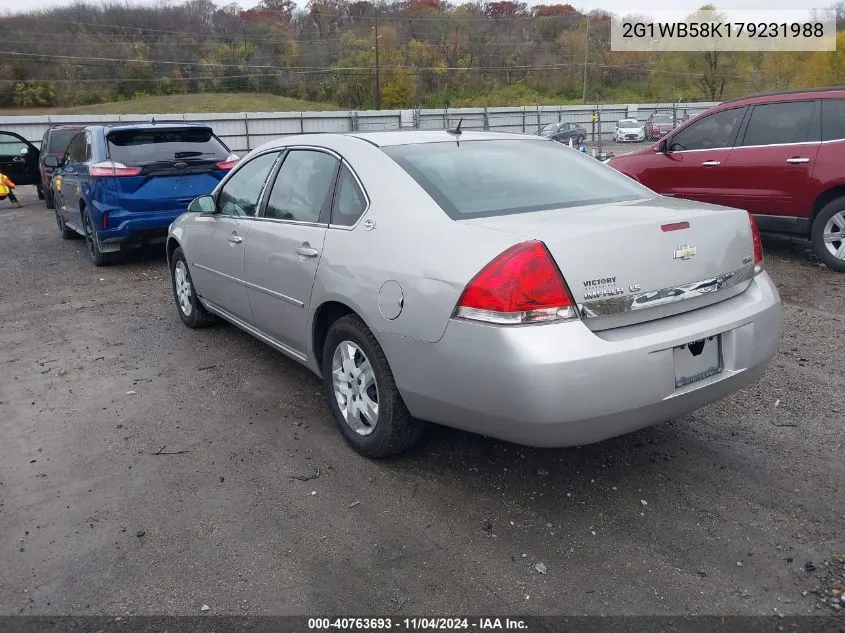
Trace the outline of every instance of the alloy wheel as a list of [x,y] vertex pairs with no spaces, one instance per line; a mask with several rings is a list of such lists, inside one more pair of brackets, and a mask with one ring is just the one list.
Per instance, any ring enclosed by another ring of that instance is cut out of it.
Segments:
[[334,395],[343,418],[350,428],[360,435],[365,436],[370,434],[376,429],[379,413],[379,397],[375,374],[372,365],[360,347],[352,341],[344,340],[336,347],[332,361],[332,379]]
[[832,216],[826,223],[823,230],[823,239],[826,250],[832,255],[838,259],[845,260],[845,211],[840,211]]
[[181,260],[176,262],[174,270],[174,279],[178,303],[181,311],[186,317],[190,317],[193,310],[191,283],[185,262]]

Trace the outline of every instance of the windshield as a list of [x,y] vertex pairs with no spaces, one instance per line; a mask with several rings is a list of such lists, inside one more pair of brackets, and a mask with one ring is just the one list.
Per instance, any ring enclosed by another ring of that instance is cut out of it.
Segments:
[[49,137],[48,146],[45,151],[48,153],[63,154],[73,137],[80,131],[76,129],[70,130],[55,130],[50,133]]
[[196,160],[209,161],[226,159],[230,152],[210,130],[201,128],[171,129],[139,129],[114,131],[108,134],[109,157],[114,161],[129,165],[144,165],[158,162],[180,160],[187,161]]
[[665,124],[672,124],[672,117],[669,115],[655,115],[651,118],[654,123]]
[[628,128],[639,127],[639,123],[635,120],[623,120],[619,122],[619,127]]
[[501,140],[456,142],[445,142],[385,147],[384,151],[424,188],[452,219],[464,219],[629,200],[649,198],[654,194],[634,181],[593,158],[555,143],[545,141]]

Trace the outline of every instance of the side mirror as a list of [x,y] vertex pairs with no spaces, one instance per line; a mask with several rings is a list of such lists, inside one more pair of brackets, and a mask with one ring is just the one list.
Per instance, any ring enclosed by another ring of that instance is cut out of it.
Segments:
[[214,213],[216,209],[214,198],[210,195],[205,195],[194,199],[189,205],[187,209],[188,213]]
[[59,162],[56,156],[51,155],[47,155],[44,159],[44,164],[46,167],[55,168],[59,166]]

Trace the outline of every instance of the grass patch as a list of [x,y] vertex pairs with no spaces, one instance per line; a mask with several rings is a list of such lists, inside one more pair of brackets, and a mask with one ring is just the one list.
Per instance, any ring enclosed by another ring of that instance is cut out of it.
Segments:
[[333,104],[308,101],[262,93],[208,93],[204,94],[181,94],[143,97],[131,100],[72,107],[44,108],[25,108],[0,110],[1,115],[70,114],[171,114],[213,112],[275,112],[337,110],[337,106]]

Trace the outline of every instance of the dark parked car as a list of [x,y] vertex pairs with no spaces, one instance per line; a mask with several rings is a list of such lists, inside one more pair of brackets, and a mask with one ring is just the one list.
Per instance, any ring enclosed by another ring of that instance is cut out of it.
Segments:
[[65,151],[71,140],[83,127],[77,126],[52,126],[47,129],[42,137],[39,164],[41,188],[43,192],[43,198],[48,209],[52,209],[54,204],[51,188],[51,182],[53,169],[45,164],[45,160],[48,155],[54,156],[58,160],[64,155]]
[[656,140],[663,137],[675,127],[674,119],[672,113],[658,112],[654,112],[647,118],[645,126],[646,138],[650,140]]
[[238,159],[208,126],[180,124],[145,124],[108,127],[102,125],[86,127],[75,135],[67,148],[60,164],[54,156],[47,156],[45,164],[56,168],[52,181],[56,219],[63,239],[71,237],[74,231],[85,237],[93,264],[100,266],[109,262],[113,254],[125,249],[164,241],[170,223],[187,210],[189,203],[197,197],[210,193],[236,163]]
[[0,131],[0,172],[9,177],[17,186],[24,185],[32,185],[39,186],[39,173],[38,169],[39,151],[34,145],[19,135],[8,131]]
[[845,89],[827,89],[761,95],[725,102],[690,120],[650,147],[611,159],[610,165],[659,193],[744,209],[754,214],[761,230],[798,234],[811,239],[815,253],[830,269],[845,272],[845,110]]
[[580,145],[587,137],[587,131],[578,124],[569,122],[559,122],[555,123],[551,123],[543,127],[539,135],[561,142],[568,143],[570,137],[575,145]]

